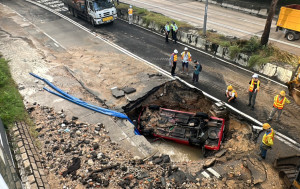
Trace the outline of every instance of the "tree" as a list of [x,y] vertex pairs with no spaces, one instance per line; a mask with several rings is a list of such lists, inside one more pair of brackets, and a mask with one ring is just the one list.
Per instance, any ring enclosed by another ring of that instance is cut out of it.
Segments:
[[265,26],[264,31],[261,37],[261,45],[266,45],[268,43],[270,31],[271,25],[275,12],[276,7],[278,0],[272,0],[268,15]]

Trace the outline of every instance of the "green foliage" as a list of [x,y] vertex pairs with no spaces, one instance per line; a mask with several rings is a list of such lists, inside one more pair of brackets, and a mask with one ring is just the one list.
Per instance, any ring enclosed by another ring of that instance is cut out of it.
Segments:
[[236,45],[232,46],[230,46],[229,49],[229,53],[230,59],[234,59],[240,52],[240,48]]
[[25,120],[27,115],[23,102],[22,97],[19,93],[17,88],[11,76],[9,68],[8,62],[2,58],[0,58],[0,68],[1,78],[5,78],[5,82],[2,82],[2,85],[0,85],[0,117],[2,120],[6,128],[11,128],[16,120],[17,121]]
[[256,37],[251,37],[249,41],[248,39],[245,45],[244,44],[241,50],[243,52],[252,53],[258,51],[260,48],[260,42],[258,38]]
[[260,66],[269,62],[269,58],[268,57],[264,57],[260,55],[252,55],[249,60],[248,63],[249,67],[252,68],[256,65],[259,66]]

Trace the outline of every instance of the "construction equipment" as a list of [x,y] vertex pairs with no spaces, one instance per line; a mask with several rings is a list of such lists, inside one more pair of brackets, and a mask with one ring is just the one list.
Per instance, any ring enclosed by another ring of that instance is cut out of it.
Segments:
[[280,12],[277,23],[277,27],[276,31],[281,30],[283,31],[287,40],[291,41],[296,40],[300,38],[300,5],[292,4],[294,5],[290,5],[281,7]]
[[274,167],[279,171],[279,177],[282,178],[288,189],[289,188],[293,188],[300,189],[300,173],[299,175],[300,169],[300,155],[293,155],[295,156],[280,157],[276,159],[274,163]]
[[64,4],[68,7],[68,9],[73,16],[76,17],[80,17],[86,20],[92,24],[94,26],[102,24],[107,23],[113,22],[117,17],[117,13],[116,9],[112,0],[62,0]]
[[300,105],[300,61],[299,59],[299,63],[291,79],[292,80],[286,83],[288,87],[290,97],[291,96],[292,96],[297,104]]

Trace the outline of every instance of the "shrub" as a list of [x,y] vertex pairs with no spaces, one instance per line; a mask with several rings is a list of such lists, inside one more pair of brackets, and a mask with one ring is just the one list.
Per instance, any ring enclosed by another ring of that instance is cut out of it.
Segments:
[[248,40],[246,44],[243,46],[241,51],[244,52],[253,53],[257,52],[260,48],[261,47],[259,39],[256,37],[251,37],[250,40]]
[[247,65],[251,68],[252,68],[256,65],[260,66],[267,63],[268,61],[269,63],[269,58],[265,57],[260,56],[262,55],[252,55],[249,59],[248,64],[250,65]]
[[229,49],[229,53],[230,59],[234,60],[233,59],[240,53],[240,48],[236,45],[232,46],[230,46]]

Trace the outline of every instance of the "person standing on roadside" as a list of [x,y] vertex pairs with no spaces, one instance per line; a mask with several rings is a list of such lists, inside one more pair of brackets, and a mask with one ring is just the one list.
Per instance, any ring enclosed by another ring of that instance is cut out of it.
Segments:
[[133,20],[133,10],[132,5],[130,5],[128,11],[128,16],[129,24],[132,24]]
[[193,75],[192,83],[193,81],[193,83],[198,82],[199,78],[199,74],[202,70],[202,67],[200,63],[196,60],[194,60],[195,65],[195,69]]
[[275,133],[274,131],[268,123],[264,123],[263,125],[263,129],[265,132],[265,134],[263,136],[262,141],[260,145],[260,155],[262,159],[265,159],[266,158],[267,150],[271,149],[272,147]]
[[168,39],[170,31],[170,27],[169,22],[167,22],[164,28],[165,34],[166,39],[165,37],[166,43],[168,43]]
[[270,114],[268,119],[267,120],[267,121],[271,121],[276,112],[278,111],[277,120],[275,121],[279,121],[280,120],[280,116],[284,107],[285,103],[289,104],[291,102],[284,96],[286,95],[285,91],[281,91],[280,94],[275,96],[274,99],[273,108]]
[[186,67],[186,73],[188,76],[188,67],[189,61],[192,61],[191,55],[189,51],[188,53],[188,49],[186,46],[184,49],[184,52],[181,53],[182,65],[182,73],[184,73],[184,67]]
[[170,59],[171,71],[171,75],[174,76],[175,76],[175,72],[178,58],[178,51],[176,48],[173,53],[171,55]]
[[251,81],[248,83],[250,84],[249,89],[249,101],[248,106],[251,106],[251,110],[254,110],[254,107],[257,94],[260,88],[260,81],[258,79],[258,74],[254,74],[252,77]]
[[174,44],[178,43],[176,42],[177,40],[177,36],[178,28],[175,22],[173,21],[171,25],[172,38],[174,42]]

